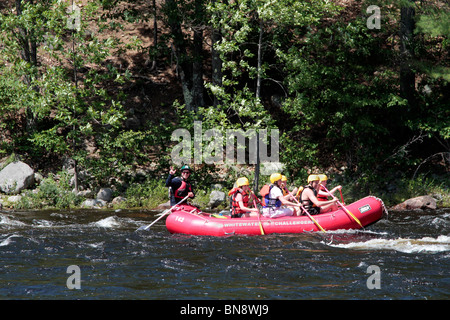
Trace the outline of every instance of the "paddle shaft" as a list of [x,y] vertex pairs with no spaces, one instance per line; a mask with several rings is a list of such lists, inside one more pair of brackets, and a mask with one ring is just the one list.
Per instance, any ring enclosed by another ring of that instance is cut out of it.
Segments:
[[322,232],[326,233],[325,229],[314,219],[304,207],[297,199],[295,196],[293,196],[291,192],[286,188],[286,189],[290,196],[294,198],[295,201],[299,204],[301,208],[305,213],[316,225]]
[[141,227],[136,230],[147,230],[154,224],[167,214],[171,212],[175,206],[176,207],[179,204],[185,201],[190,196],[187,196],[184,198],[179,202],[174,205],[170,208],[164,211],[162,215],[154,221],[152,223],[145,227]]
[[343,190],[339,189],[341,198],[343,204],[345,204],[342,193],[342,191]]
[[[250,190],[251,195],[252,195],[254,206],[258,211],[257,216],[258,216],[258,220],[261,233],[261,235],[265,235],[262,224],[260,218],[260,214],[259,210],[257,206],[256,199],[256,197],[252,191]],[[259,202],[259,199],[258,200]]]
[[[259,225],[261,233],[261,235],[265,235],[263,228],[262,223],[260,219],[260,213],[258,208],[258,213],[257,213]],[[253,200],[255,208],[257,208],[257,204],[254,198]]]

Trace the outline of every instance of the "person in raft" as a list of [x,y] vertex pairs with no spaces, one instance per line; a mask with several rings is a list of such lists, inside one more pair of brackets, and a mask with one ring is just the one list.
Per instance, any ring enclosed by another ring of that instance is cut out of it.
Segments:
[[[283,192],[283,196],[289,201],[295,201],[295,199],[289,194],[289,190],[287,188],[287,177],[284,175],[282,175],[282,180],[281,178],[282,183],[281,184],[281,188]],[[296,187],[292,190],[291,194],[294,195],[298,192],[298,188]]]
[[311,215],[337,210],[338,208],[336,203],[337,199],[330,200],[324,201],[320,201],[317,197],[320,185],[320,179],[318,175],[313,174],[308,177],[308,185],[304,187],[302,192],[300,196],[301,202],[304,207],[308,212]]
[[228,194],[231,198],[231,218],[239,218],[243,216],[248,217],[258,216],[259,212],[257,208],[250,208],[249,203],[254,195],[251,194],[251,190],[249,185],[249,181],[246,177],[242,177],[237,179],[236,183],[236,187],[230,190]]
[[[329,196],[329,194],[326,190],[325,188],[327,185],[328,178],[327,175],[323,174],[319,174],[319,188],[317,196],[317,199],[320,201],[327,201]],[[342,189],[342,185],[341,187],[340,185],[330,190],[330,193],[334,195],[335,192]]]
[[[189,181],[189,178],[191,174],[191,168],[185,164],[181,169],[181,177],[174,177],[176,170],[172,167],[170,167],[169,174],[168,178],[167,178],[165,186],[170,188],[169,189],[170,205],[173,206],[182,200],[187,196],[190,198],[194,198],[195,196],[192,185]],[[179,204],[186,204],[188,200],[186,200]]]
[[271,184],[269,188],[269,192],[265,196],[265,205],[263,208],[263,216],[271,218],[276,218],[286,216],[300,215],[300,205],[289,201],[283,196],[283,190],[281,189],[282,183],[282,175],[279,173],[273,173],[270,177]]

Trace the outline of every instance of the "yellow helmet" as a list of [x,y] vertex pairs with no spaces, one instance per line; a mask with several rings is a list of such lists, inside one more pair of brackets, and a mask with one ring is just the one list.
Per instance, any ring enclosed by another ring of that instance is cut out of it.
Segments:
[[281,180],[283,181],[287,181],[287,177],[284,175],[283,174]]
[[236,182],[237,187],[241,187],[245,185],[249,186],[249,180],[245,177],[240,177],[242,178],[238,178]]
[[319,180],[322,181],[327,181],[328,179],[327,175],[323,174],[319,174],[318,177],[319,175]]
[[273,173],[270,177],[270,182],[273,183],[274,183],[279,180],[282,179],[282,175],[279,173]]
[[308,176],[308,183],[312,181],[318,181],[320,180],[319,176],[315,174],[312,174]]

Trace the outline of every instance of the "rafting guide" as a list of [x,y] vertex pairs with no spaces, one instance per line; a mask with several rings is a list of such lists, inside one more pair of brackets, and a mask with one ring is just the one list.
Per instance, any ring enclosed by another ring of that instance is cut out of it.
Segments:
[[[262,129],[259,130],[251,129],[244,131],[240,129],[227,129],[225,132],[226,145],[225,150],[225,161],[228,163],[247,164],[257,164],[257,157],[262,162],[279,162],[279,129],[270,129],[270,157],[268,154],[268,129]],[[193,164],[202,164],[203,160],[206,164],[224,164],[224,154],[223,150],[224,142],[223,130],[215,128],[206,130],[203,133],[202,121],[194,121],[193,154]],[[180,166],[185,163],[192,163],[192,140],[191,133],[186,128],[180,128],[173,131],[171,136],[171,140],[180,142],[172,148],[171,159],[175,164]],[[235,139],[236,141],[236,163],[235,160]],[[248,154],[248,162],[246,162],[246,154]]]

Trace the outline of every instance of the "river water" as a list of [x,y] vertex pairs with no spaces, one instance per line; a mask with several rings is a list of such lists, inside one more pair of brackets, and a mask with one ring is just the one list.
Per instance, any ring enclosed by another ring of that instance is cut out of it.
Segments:
[[149,224],[156,218],[156,212],[144,211],[87,211],[47,211],[15,212],[3,211],[0,216],[0,299],[131,299],[172,300],[176,299],[203,300],[224,299],[228,300],[359,299],[448,299],[450,294],[450,209],[430,212],[390,212],[388,219],[382,220],[362,231],[342,231],[308,234],[256,236],[251,237],[235,236],[220,238],[168,234],[162,219],[147,231],[135,231],[138,227]]

